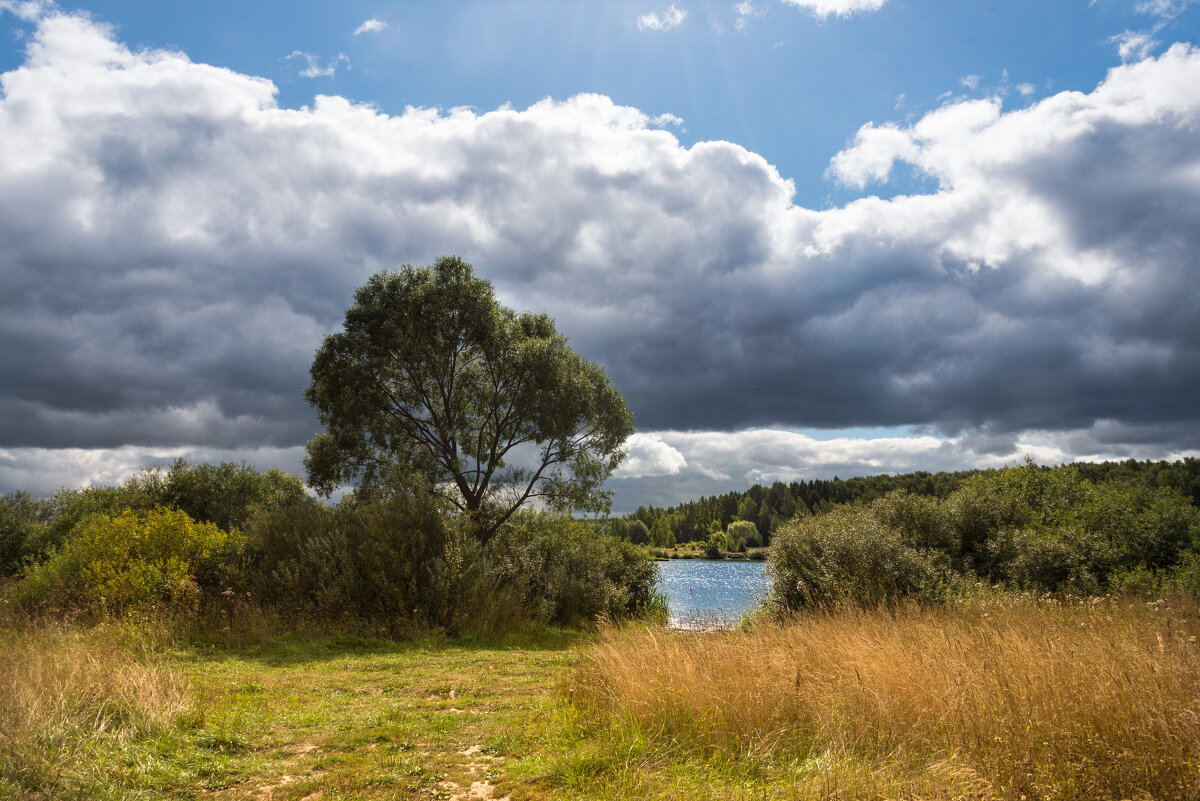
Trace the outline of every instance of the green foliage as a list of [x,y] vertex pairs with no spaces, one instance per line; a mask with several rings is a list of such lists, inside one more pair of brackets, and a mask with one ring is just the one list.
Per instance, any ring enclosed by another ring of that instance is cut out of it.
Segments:
[[193,465],[179,458],[161,480],[161,503],[185,511],[195,519],[211,522],[224,529],[243,528],[255,513],[291,504],[305,497],[304,485],[299,477],[274,467],[262,472],[244,463],[223,462],[218,464],[205,463]]
[[40,524],[39,517],[42,505],[36,499],[24,492],[15,492],[0,496],[0,576],[12,575],[18,571],[24,561],[31,556],[31,536],[35,536]]
[[13,493],[0,499],[0,575],[16,573],[22,565],[39,561],[65,544],[82,521],[96,515],[112,517],[126,510],[144,513],[161,506],[180,509],[197,521],[210,522],[225,530],[242,528],[254,514],[304,497],[306,491],[300,478],[274,467],[262,473],[244,463],[191,464],[180,458],[167,470],[157,467],[149,467],[135,474],[121,485],[58,490],[48,499],[34,499],[24,493]]
[[739,520],[731,523],[726,531],[726,536],[731,546],[731,550],[744,551],[749,547],[762,547],[762,539],[758,528],[754,523],[747,520]]
[[477,544],[466,540],[432,497],[392,480],[384,491],[377,491],[367,500],[351,498],[333,508],[307,498],[259,516],[251,525],[248,546],[255,594],[263,603],[326,619],[353,618],[398,625],[408,622],[424,623],[454,629],[464,626],[475,611],[484,610],[496,583],[488,581],[485,558]]
[[118,615],[133,611],[159,611],[173,616],[195,614],[203,591],[216,592],[227,588],[237,579],[244,539],[238,532],[227,532],[210,523],[199,523],[183,512],[159,507],[143,513],[127,510],[115,516],[95,514],[80,520],[60,549],[52,552],[47,560],[28,569],[13,589],[13,598],[24,608],[57,611],[83,611]]
[[653,607],[656,603],[655,586],[657,567],[642,549],[624,541],[609,537],[594,537],[585,522],[543,513],[521,513],[500,534],[494,544],[494,565],[502,586],[516,589],[523,607],[536,620],[561,623],[590,622],[603,615],[613,618],[629,617]]
[[1046,469],[1029,462],[1022,466],[983,472],[969,478],[945,500],[896,491],[863,506],[838,506],[813,518],[795,519],[778,531],[771,557],[776,599],[785,608],[855,599],[868,604],[904,595],[935,599],[945,588],[948,568],[970,581],[980,580],[1018,590],[1086,595],[1111,591],[1147,594],[1190,586],[1195,548],[1200,545],[1200,513],[1181,492],[1134,481],[1091,483],[1074,466]]
[[979,515],[971,527],[976,569],[989,580],[1029,590],[1086,594],[1109,589],[1111,575],[1124,574],[1142,567],[1154,574],[1177,564],[1183,552],[1200,544],[1200,513],[1180,492],[1127,481],[1092,484],[1074,466],[1048,470],[1029,463],[1019,467],[985,473],[970,480],[961,491],[971,502],[957,505],[953,495],[949,503],[958,506],[959,522],[966,522],[961,512],[969,507]]
[[778,481],[767,487],[756,485],[743,492],[733,492],[718,496],[705,497],[670,508],[641,507],[626,519],[639,519],[651,529],[659,522],[671,531],[678,542],[707,542],[714,523],[723,530],[736,520],[745,520],[755,523],[764,544],[769,544],[771,534],[793,516],[826,510],[839,503],[868,502],[878,499],[891,492],[902,490],[912,495],[945,498],[961,485],[964,480],[979,471],[937,474],[918,472],[895,476],[887,475],[827,480],[817,479],[786,484]]
[[869,606],[894,602],[904,597],[934,601],[945,592],[948,577],[946,571],[938,566],[932,553],[905,542],[899,529],[886,523],[880,509],[858,506],[839,506],[818,517],[797,517],[777,530],[769,562],[772,581],[772,593],[779,606],[792,610],[815,606],[854,604]]
[[537,497],[554,509],[606,510],[609,496],[600,486],[622,458],[621,446],[633,429],[631,411],[601,368],[576,354],[545,314],[517,313],[497,303],[490,282],[475,276],[470,265],[454,257],[442,257],[429,267],[406,266],[396,272],[379,272],[355,293],[355,303],[345,312],[345,331],[325,337],[311,367],[312,383],[305,392],[327,430],[310,441],[306,463],[312,485],[326,493],[357,479],[368,487],[397,465],[423,477],[423,485],[466,513],[474,536],[485,543],[524,502]]
[[559,623],[588,622],[603,614],[613,618],[633,615],[654,605],[655,565],[642,550],[616,537],[597,536],[588,522],[544,514],[520,513],[486,546],[463,532],[430,495],[395,482],[387,493],[375,493],[367,500],[352,498],[333,508],[308,500],[258,517],[251,526],[249,547],[254,587],[265,603],[328,619],[355,618],[398,624],[417,622],[458,630],[500,629],[522,620]]
[[709,559],[722,559],[727,548],[724,532],[714,531],[709,536],[704,548],[705,557]]
[[147,469],[135,475],[118,487],[101,486],[76,489],[59,489],[51,497],[40,502],[41,525],[29,531],[26,543],[27,560],[38,560],[65,544],[81,521],[94,515],[115,516],[127,509],[137,512],[146,512],[164,504],[161,488],[161,472]]
[[627,529],[629,541],[635,544],[642,545],[647,544],[650,540],[650,533],[645,523],[637,519],[635,519],[628,523]]

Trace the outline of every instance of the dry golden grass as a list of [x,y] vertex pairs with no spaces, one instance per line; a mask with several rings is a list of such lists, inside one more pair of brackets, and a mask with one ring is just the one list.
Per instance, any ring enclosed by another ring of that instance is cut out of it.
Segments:
[[90,742],[97,736],[130,737],[175,719],[188,710],[188,698],[180,681],[153,656],[143,639],[118,626],[110,624],[88,629],[65,624],[32,624],[0,631],[0,795],[10,792],[20,797],[54,797],[61,786],[64,771],[78,767]]
[[1076,605],[1012,600],[958,609],[843,610],[801,617],[784,624],[760,624],[746,630],[702,633],[608,627],[581,660],[569,687],[584,714],[657,749],[665,760],[686,754],[734,755],[769,766],[789,761],[811,768],[812,782],[795,788],[794,797],[840,795],[847,797],[960,797],[1030,799],[1200,798],[1200,615],[1191,603],[1132,604],[1107,601]]

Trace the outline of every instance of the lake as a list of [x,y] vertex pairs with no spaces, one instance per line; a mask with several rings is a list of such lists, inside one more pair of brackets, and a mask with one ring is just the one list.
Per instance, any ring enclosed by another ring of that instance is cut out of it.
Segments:
[[659,576],[658,587],[668,598],[671,625],[681,626],[733,622],[755,606],[756,599],[765,595],[769,584],[763,561],[696,560],[659,561]]

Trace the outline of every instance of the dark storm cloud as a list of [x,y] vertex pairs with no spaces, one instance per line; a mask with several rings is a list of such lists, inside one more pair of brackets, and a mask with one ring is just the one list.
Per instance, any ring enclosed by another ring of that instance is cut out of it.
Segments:
[[[684,146],[640,112],[595,95],[492,112],[410,109],[395,117],[336,97],[319,97],[310,109],[279,109],[270,82],[189,61],[182,53],[131,52],[85,18],[47,12],[29,41],[26,64],[0,79],[0,449],[277,448],[295,454],[317,426],[299,396],[320,337],[336,329],[354,288],[379,269],[455,253],[473,262],[510,306],[550,312],[580,352],[604,364],[631,402],[641,430],[921,426],[951,442],[947,466],[1007,453],[1037,430],[1057,453],[1098,453],[1121,444],[1177,443],[1196,423],[1195,390],[1200,384],[1200,284],[1195,279],[1200,242],[1200,53],[1179,45],[1157,59],[1117,68],[1093,93],[1065,93],[1007,114],[998,100],[954,102],[907,127],[867,125],[830,166],[833,178],[866,187],[904,160],[936,182],[938,191],[815,211],[792,205],[793,187],[760,157],[725,141]],[[741,479],[732,451],[716,449],[702,475]],[[858,453],[830,468],[863,469],[901,463]],[[918,455],[929,460],[942,441],[932,438]]]

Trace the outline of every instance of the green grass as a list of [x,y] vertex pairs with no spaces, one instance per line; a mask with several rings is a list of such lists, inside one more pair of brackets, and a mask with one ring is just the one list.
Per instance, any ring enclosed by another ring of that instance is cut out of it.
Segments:
[[270,801],[328,801],[332,799],[734,799],[1047,798],[1140,797],[1090,792],[1090,788],[1148,786],[1136,776],[1159,776],[1153,797],[1200,799],[1195,717],[1200,676],[1200,612],[1145,604],[1064,609],[1000,604],[976,610],[857,613],[809,617],[793,628],[768,625],[723,634],[671,633],[649,627],[603,628],[598,635],[543,629],[491,641],[420,635],[401,642],[362,635],[278,637],[264,645],[239,645],[213,638],[173,641],[115,626],[84,628],[55,624],[0,630],[0,799],[266,799]]
[[201,705],[208,711],[203,733],[177,760],[188,771],[198,762],[217,768],[182,781],[172,790],[183,798],[195,789],[221,790],[220,798],[249,798],[302,799],[320,791],[322,798],[448,798],[481,782],[509,791],[526,784],[537,794],[565,710],[554,689],[573,659],[572,636],[552,633],[498,644],[464,644],[431,637],[404,643],[341,638],[292,642],[246,652],[188,650],[175,655],[176,662],[201,693]]
[[[121,732],[108,725],[84,731],[41,730],[32,722],[22,743],[0,736],[0,798],[109,798],[334,799],[449,798],[479,782],[527,797],[547,797],[548,765],[571,727],[567,707],[555,690],[575,655],[576,634],[547,630],[495,643],[465,643],[432,636],[403,642],[357,637],[322,637],[284,640],[266,647],[234,648],[203,642],[175,646],[146,660],[104,643],[94,643],[96,660],[151,661],[159,676],[185,688],[191,700],[161,714],[155,724]],[[14,635],[3,643],[27,654],[34,650],[28,635]],[[51,755],[37,749],[52,741],[60,744]],[[35,692],[53,694],[40,685]]]
[[[27,801],[47,799],[268,799],[272,801],[329,801],[333,799],[467,799],[680,798],[781,798],[788,785],[782,773],[768,774],[739,758],[709,760],[648,750],[649,740],[622,735],[618,745],[609,726],[582,718],[572,702],[568,681],[593,636],[548,628],[495,641],[458,641],[440,636],[421,636],[402,642],[354,635],[281,638],[267,645],[236,646],[211,639],[148,645],[133,634],[55,626],[52,631],[12,632],[0,641],[0,654],[19,661],[51,646],[112,669],[131,663],[140,666],[139,693],[127,703],[152,707],[135,715],[137,726],[39,730],[31,727],[21,749],[0,735],[0,798]],[[154,679],[184,695],[163,703]],[[32,691],[52,695],[45,681]],[[37,750],[52,741],[58,746],[52,753]]]

